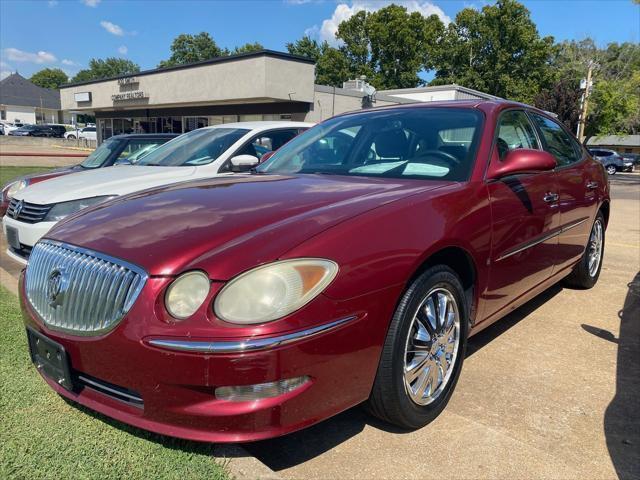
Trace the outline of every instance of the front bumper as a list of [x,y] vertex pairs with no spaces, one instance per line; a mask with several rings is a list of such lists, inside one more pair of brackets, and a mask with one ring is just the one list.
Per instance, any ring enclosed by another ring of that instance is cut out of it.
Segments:
[[9,247],[8,252],[12,258],[22,263],[26,264],[29,252],[33,247],[57,222],[40,222],[32,224],[18,221],[5,215],[2,220],[5,237],[7,236],[7,227],[14,228],[18,233],[18,239],[21,246],[19,250]]
[[[325,332],[282,343],[268,343],[276,334],[251,336],[251,340],[266,340],[266,348],[228,353],[196,353],[152,346],[151,341],[158,338],[185,341],[204,339],[202,331],[195,333],[178,325],[162,325],[154,311],[157,307],[156,300],[168,283],[167,279],[150,279],[130,312],[115,329],[103,336],[79,337],[51,330],[41,321],[25,299],[23,277],[20,288],[25,324],[62,345],[68,354],[73,372],[139,396],[141,403],[133,404],[87,384],[72,392],[45,377],[51,387],[65,397],[125,423],[161,434],[199,441],[216,442],[246,442],[279,436],[308,426],[338,413],[367,399],[374,379],[390,312],[394,305],[392,289],[345,302],[335,302],[321,296],[295,314],[303,324],[307,315],[317,317],[322,310],[326,316],[322,324],[341,319],[347,320]],[[273,398],[236,402],[217,399],[214,393],[216,387],[258,384],[304,376],[311,380],[296,390]],[[232,338],[235,328],[230,326],[226,344],[240,341],[240,337]]]

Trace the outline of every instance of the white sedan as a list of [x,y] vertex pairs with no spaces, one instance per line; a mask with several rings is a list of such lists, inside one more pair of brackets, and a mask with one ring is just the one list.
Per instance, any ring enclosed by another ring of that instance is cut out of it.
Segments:
[[7,252],[11,258],[25,265],[33,245],[59,221],[79,210],[114,197],[177,182],[230,174],[249,170],[260,163],[264,155],[277,149],[313,124],[301,122],[267,121],[231,123],[202,128],[182,135],[168,142],[141,158],[136,164],[86,171],[63,176],[32,185],[18,192],[13,196],[3,220],[4,232],[9,245]]
[[93,141],[97,140],[97,132],[95,126],[88,126],[81,129],[72,130],[64,133],[64,138],[69,139],[75,139],[77,138],[82,139],[93,140]]

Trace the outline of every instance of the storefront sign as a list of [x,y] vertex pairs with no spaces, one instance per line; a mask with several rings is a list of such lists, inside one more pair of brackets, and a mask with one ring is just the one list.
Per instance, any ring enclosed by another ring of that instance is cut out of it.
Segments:
[[144,91],[131,91],[133,92],[128,92],[116,94],[112,94],[111,98],[113,102],[117,102],[133,100],[138,100],[148,98]]
[[91,92],[79,92],[74,94],[74,98],[75,102],[90,102],[91,100]]
[[124,78],[119,78],[117,81],[120,86],[126,85],[135,84],[139,83],[137,77],[128,77]]

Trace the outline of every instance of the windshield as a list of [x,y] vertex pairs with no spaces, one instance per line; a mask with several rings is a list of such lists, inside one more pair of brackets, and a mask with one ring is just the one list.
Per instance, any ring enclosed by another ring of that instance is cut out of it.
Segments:
[[99,168],[118,147],[118,141],[109,139],[104,142],[87,157],[80,165],[84,168],[90,169],[95,168]]
[[257,172],[278,174],[311,173],[399,178],[439,179],[461,181],[468,179],[473,165],[482,122],[482,114],[476,110],[467,108],[416,108],[372,111],[339,117],[326,121],[295,138],[281,148],[264,164],[257,168]]
[[232,128],[205,128],[192,131],[180,136],[149,153],[137,162],[137,165],[158,166],[195,166],[208,164],[214,161],[236,142],[251,130],[246,129]]

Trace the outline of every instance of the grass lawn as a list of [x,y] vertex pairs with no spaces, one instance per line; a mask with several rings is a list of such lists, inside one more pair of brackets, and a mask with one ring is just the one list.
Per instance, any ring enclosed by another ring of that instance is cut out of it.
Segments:
[[8,181],[19,176],[27,174],[39,173],[51,170],[49,167],[33,166],[24,167],[20,166],[0,166],[0,187],[5,185]]
[[0,478],[88,478],[113,479],[128,478],[227,479],[225,467],[211,458],[213,446],[167,438],[132,428],[80,407],[69,405],[47,386],[30,362],[17,298],[0,286]]

